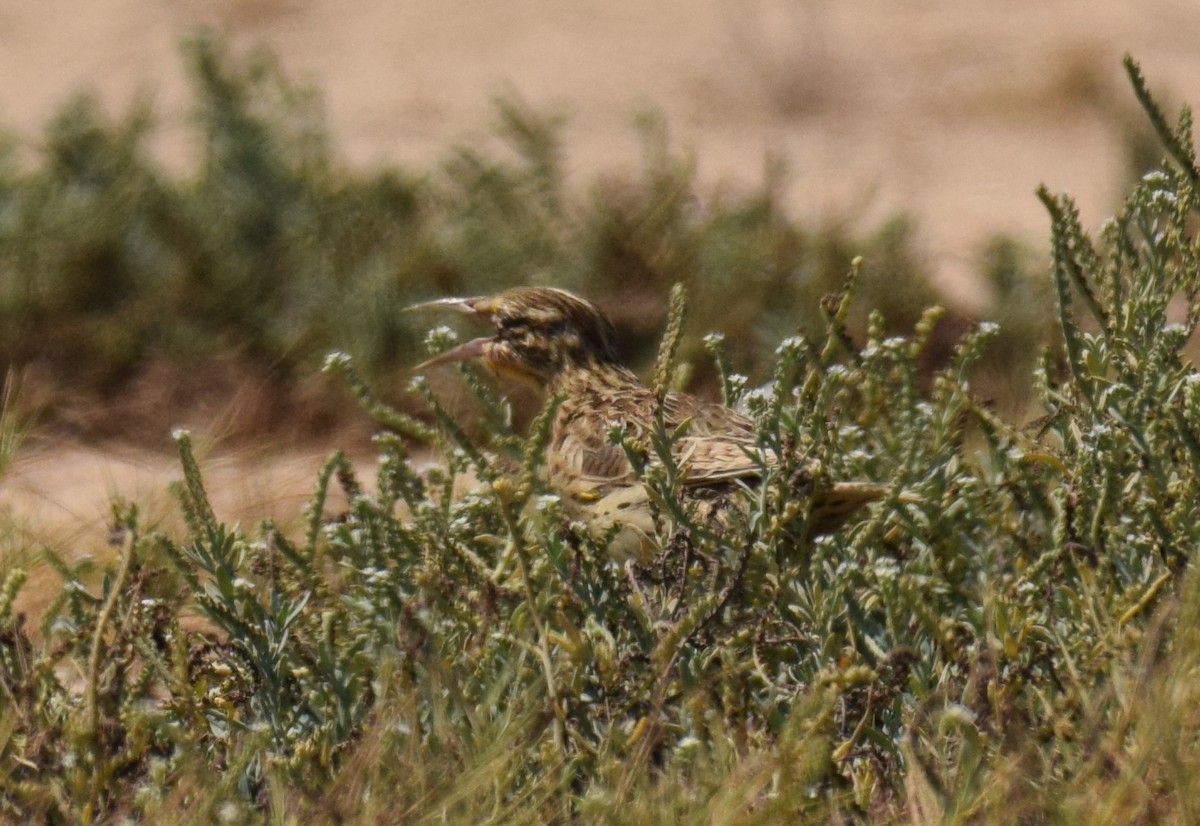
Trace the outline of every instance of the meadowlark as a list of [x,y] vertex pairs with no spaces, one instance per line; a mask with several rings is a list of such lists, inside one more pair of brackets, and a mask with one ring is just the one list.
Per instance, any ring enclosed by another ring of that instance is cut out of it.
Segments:
[[[595,305],[571,293],[557,288],[521,287],[486,296],[440,299],[410,309],[441,307],[466,313],[492,324],[495,333],[475,338],[421,364],[421,369],[453,361],[478,360],[496,373],[529,381],[562,399],[553,418],[545,463],[548,484],[562,497],[565,508],[585,519],[592,533],[610,537],[609,552],[618,558],[646,557],[659,547],[651,498],[624,447],[611,438],[614,427],[629,441],[649,451],[650,436],[659,406],[667,433],[687,425],[672,446],[673,460],[679,471],[681,498],[704,519],[715,518],[738,488],[755,485],[778,457],[759,446],[751,420],[730,407],[704,401],[682,392],[669,392],[661,399],[617,360],[613,325]],[[829,483],[810,467],[792,477],[798,493],[812,498],[808,527],[811,534],[827,533],[865,505],[882,497],[881,487],[863,483]]]

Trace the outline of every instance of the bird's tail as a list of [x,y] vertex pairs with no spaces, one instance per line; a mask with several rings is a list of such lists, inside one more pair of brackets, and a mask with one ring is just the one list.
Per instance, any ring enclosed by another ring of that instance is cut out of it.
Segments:
[[868,504],[883,499],[887,493],[887,488],[877,484],[861,482],[839,482],[815,494],[809,521],[809,533],[814,536],[833,532],[842,525],[852,516]]

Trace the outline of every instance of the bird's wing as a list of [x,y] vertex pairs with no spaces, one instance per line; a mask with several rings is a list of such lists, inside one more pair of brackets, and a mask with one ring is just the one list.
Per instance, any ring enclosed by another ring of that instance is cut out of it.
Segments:
[[688,433],[694,436],[712,436],[754,442],[754,426],[749,418],[727,406],[702,401],[688,394],[677,392],[667,393],[664,403],[664,417],[668,427],[674,429],[685,421],[689,422]]
[[774,464],[775,458],[773,454],[765,453],[752,440],[715,436],[685,436],[676,442],[674,458],[681,469],[685,486],[700,486],[717,482],[762,476],[764,464]]
[[[764,461],[769,465],[775,461],[773,454],[765,454],[757,447],[751,420],[730,408],[701,401],[690,395],[672,392],[664,400],[664,423],[670,431],[687,422],[685,432],[675,443],[674,458],[681,470],[683,486],[692,487],[761,475]],[[571,427],[568,422],[562,427],[557,449],[551,452],[551,475],[576,499],[587,501],[607,495],[616,488],[637,483],[637,478],[622,447],[608,442],[606,432],[594,427]],[[629,434],[648,448],[647,422],[653,415],[653,398],[647,393],[624,398],[626,416],[621,420]]]
[[761,476],[764,462],[771,465],[776,459],[757,446],[753,425],[750,419],[727,406],[705,402],[687,394],[674,392],[668,394],[664,402],[664,410],[667,426],[674,428],[687,421],[686,434],[675,443],[675,459],[682,470],[685,486],[697,486],[736,479]]
[[551,453],[550,473],[572,495],[581,500],[595,499],[605,494],[614,487],[634,482],[636,477],[623,449],[618,445],[611,444],[591,432],[567,432],[562,438],[558,449]]

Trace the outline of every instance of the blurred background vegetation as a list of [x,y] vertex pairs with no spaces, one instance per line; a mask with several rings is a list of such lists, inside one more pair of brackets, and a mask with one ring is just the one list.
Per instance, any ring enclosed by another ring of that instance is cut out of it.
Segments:
[[[820,298],[843,284],[852,256],[864,256],[861,306],[880,309],[890,331],[910,330],[924,307],[939,302],[914,224],[901,215],[862,235],[836,220],[818,227],[798,224],[781,204],[782,171],[770,175],[757,191],[713,196],[700,191],[689,159],[670,146],[660,117],[641,120],[643,160],[638,174],[570,188],[563,179],[562,119],[509,98],[496,102],[497,152],[459,146],[430,171],[390,167],[352,173],[342,163],[324,128],[317,94],[289,81],[265,52],[234,59],[214,37],[200,36],[185,43],[200,154],[191,176],[170,175],[156,165],[146,147],[156,121],[148,105],[112,119],[87,95],[68,103],[53,120],[32,163],[21,162],[14,140],[0,153],[0,364],[20,372],[31,412],[78,435],[163,443],[173,417],[253,384],[254,397],[229,432],[315,434],[345,422],[345,397],[316,372],[322,356],[333,347],[350,353],[375,385],[399,403],[430,319],[398,313],[408,303],[434,296],[478,293],[520,283],[554,284],[589,295],[613,316],[631,364],[645,365],[662,326],[670,284],[682,282],[693,299],[683,360],[693,364],[692,390],[711,390],[715,375],[701,352],[703,333],[721,330],[734,368],[759,380],[776,343],[796,329],[820,325]],[[1016,410],[1028,403],[1024,378],[1050,327],[1046,258],[998,237],[981,249],[976,266],[990,298],[980,317],[1001,322],[1001,335],[981,376],[983,393]],[[933,370],[973,320],[951,311],[938,327],[925,369]]]

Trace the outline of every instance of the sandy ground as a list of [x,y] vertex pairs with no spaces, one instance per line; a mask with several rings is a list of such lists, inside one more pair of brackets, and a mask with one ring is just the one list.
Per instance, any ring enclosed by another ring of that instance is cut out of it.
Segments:
[[[103,560],[115,552],[110,542],[111,502],[136,502],[143,531],[162,530],[175,537],[183,534],[182,520],[167,485],[183,478],[177,457],[127,447],[48,444],[35,439],[20,455],[0,483],[0,551],[6,558],[0,561],[0,572],[10,565],[27,566],[33,573],[18,602],[18,609],[31,608],[47,600],[62,584],[56,573],[38,562],[41,549],[47,548],[68,559],[88,554]],[[212,507],[219,520],[251,530],[268,517],[292,535],[302,529],[301,514],[314,489],[317,473],[329,453],[315,449],[222,451],[200,446],[196,452]],[[374,471],[374,457],[364,454],[351,458],[363,484],[371,488]],[[327,501],[327,514],[346,508],[345,498],[335,483]]]
[[[1128,51],[1140,59],[1153,86],[1170,100],[1200,103],[1200,17],[1194,0],[1017,0],[1003,4],[981,0],[657,0],[516,0],[499,4],[446,0],[91,0],[0,0],[0,125],[34,148],[43,125],[71,94],[90,88],[117,114],[143,95],[152,95],[160,124],[155,151],[169,167],[185,173],[194,150],[185,139],[188,98],[177,43],[199,25],[219,30],[239,50],[265,43],[278,53],[287,71],[321,89],[335,146],[351,166],[394,163],[424,168],[443,157],[448,144],[483,141],[493,119],[492,99],[504,93],[568,115],[567,160],[572,179],[582,185],[603,173],[635,167],[639,156],[634,117],[652,107],[666,114],[675,147],[692,153],[706,187],[745,187],[761,180],[768,156],[783,159],[791,170],[790,203],[798,215],[816,221],[840,218],[868,227],[900,209],[913,214],[942,285],[964,305],[979,298],[969,275],[980,241],[995,231],[1013,233],[1041,246],[1048,224],[1032,192],[1039,182],[1077,197],[1086,224],[1094,225],[1110,212],[1124,187],[1123,118],[1132,105],[1119,60]],[[116,495],[138,500],[162,520],[171,511],[163,486],[178,473],[173,457],[44,444],[27,450],[0,485],[0,523],[15,525],[20,537],[65,549],[103,548],[108,499]],[[218,449],[209,456],[210,486],[225,518],[254,520],[277,508],[295,514],[307,494],[324,451],[222,455]]]

